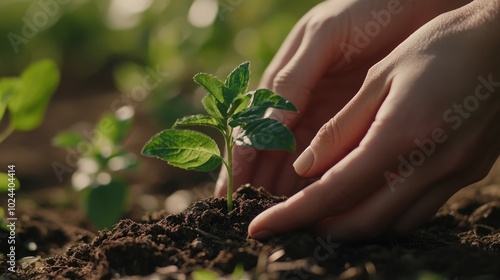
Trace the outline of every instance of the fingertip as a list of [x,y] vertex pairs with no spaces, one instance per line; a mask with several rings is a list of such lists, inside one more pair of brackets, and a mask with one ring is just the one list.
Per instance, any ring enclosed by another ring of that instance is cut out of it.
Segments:
[[302,153],[296,160],[293,164],[293,166],[297,174],[301,176],[306,176],[313,165],[314,163],[315,156],[310,147],[308,147]]
[[268,224],[273,224],[271,220],[273,217],[272,213],[275,212],[276,205],[264,211],[255,217],[251,222],[248,229],[249,236],[256,239],[261,240],[267,239],[275,235],[276,235],[276,230],[271,228]]
[[265,240],[270,238],[274,236],[276,234],[271,231],[266,230],[263,230],[252,233],[249,233],[250,237],[259,240]]
[[263,214],[268,210],[265,210],[265,211],[261,213],[254,218],[249,225],[248,229],[248,233],[251,237],[255,237],[255,234],[262,231],[266,230],[261,225],[263,218]]

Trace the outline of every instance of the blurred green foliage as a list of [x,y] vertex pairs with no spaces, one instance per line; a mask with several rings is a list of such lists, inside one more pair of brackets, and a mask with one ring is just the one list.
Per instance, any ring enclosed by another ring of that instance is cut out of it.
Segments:
[[0,34],[4,35],[0,43],[0,76],[18,72],[32,61],[42,58],[51,58],[63,67],[63,78],[86,79],[111,71],[119,90],[131,92],[152,70],[168,74],[161,76],[148,91],[150,95],[144,103],[145,107],[160,119],[171,124],[178,116],[197,111],[201,92],[196,92],[191,79],[194,73],[202,71],[216,74],[229,72],[231,67],[241,61],[248,60],[252,62],[254,81],[250,88],[255,88],[261,74],[292,27],[302,15],[320,1],[252,0],[199,0],[189,1],[155,0],[4,0],[0,2]]
[[[136,156],[122,148],[122,144],[130,130],[132,125],[132,118],[134,114],[132,107],[122,107],[113,114],[106,114],[99,119],[94,128],[91,139],[86,133],[72,130],[64,131],[55,136],[52,141],[53,145],[65,149],[81,151],[77,169],[72,176],[72,187],[78,192],[84,210],[88,218],[98,229],[111,228],[123,215],[128,209],[128,183],[122,178],[123,174],[136,169],[137,165]],[[61,165],[54,166],[63,172],[65,167]]]

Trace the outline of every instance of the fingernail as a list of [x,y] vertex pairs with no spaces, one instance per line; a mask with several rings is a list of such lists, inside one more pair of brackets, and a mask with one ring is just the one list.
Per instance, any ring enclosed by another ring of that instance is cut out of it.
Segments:
[[293,166],[295,170],[298,174],[306,174],[310,169],[314,162],[314,155],[312,152],[310,147],[309,147],[304,150],[304,151],[297,159],[294,163]]
[[269,238],[273,236],[274,234],[273,232],[266,230],[262,230],[250,235],[255,239],[260,240],[264,240]]

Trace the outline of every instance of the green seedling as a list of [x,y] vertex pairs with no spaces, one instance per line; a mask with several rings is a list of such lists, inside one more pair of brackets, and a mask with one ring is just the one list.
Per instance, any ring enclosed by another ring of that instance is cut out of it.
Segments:
[[196,270],[191,273],[191,278],[195,280],[215,280],[222,279],[233,280],[237,280],[244,279],[244,277],[248,278],[248,276],[245,272],[244,267],[242,264],[237,264],[239,265],[236,265],[232,273],[231,274],[224,277],[218,273],[217,272],[205,269]]
[[[44,117],[47,106],[56,89],[60,79],[60,73],[55,63],[49,60],[43,60],[32,64],[25,69],[19,77],[6,77],[0,79],[0,123],[5,115],[9,114],[9,121],[4,130],[0,131],[0,143],[7,139],[14,131],[29,131],[38,127],[41,123]],[[15,195],[14,192],[19,186],[19,182],[15,177],[10,167],[8,174],[0,172],[0,193],[7,193],[12,200]],[[4,210],[0,208],[0,226],[4,226]]]
[[[232,159],[234,145],[240,145],[251,146],[258,149],[294,151],[296,145],[293,135],[289,129],[277,120],[263,117],[268,108],[273,108],[296,112],[295,106],[284,98],[267,89],[263,89],[247,92],[250,77],[249,62],[244,62],[230,73],[224,82],[209,74],[201,73],[194,76],[194,81],[200,85],[207,91],[207,95],[203,98],[202,103],[208,114],[192,115],[177,120],[171,129],[165,130],[154,136],[143,148],[142,154],[163,160],[173,166],[189,170],[208,172],[214,170],[222,164],[226,167],[228,175],[227,198],[227,205],[228,211],[232,211],[233,176]],[[177,130],[178,127],[195,125],[206,126],[219,130],[224,138],[226,158],[223,158],[215,141],[205,134],[190,130]]]
[[77,168],[72,177],[73,188],[77,190],[85,212],[89,220],[99,229],[109,228],[119,220],[127,208],[127,183],[121,177],[122,172],[136,169],[136,159],[135,155],[126,151],[122,147],[122,143],[131,128],[133,112],[132,107],[126,106],[117,110],[115,114],[105,114],[95,125],[93,131],[93,137],[89,139],[87,134],[71,130],[59,133],[52,140],[53,145],[70,151],[74,150],[80,151]]

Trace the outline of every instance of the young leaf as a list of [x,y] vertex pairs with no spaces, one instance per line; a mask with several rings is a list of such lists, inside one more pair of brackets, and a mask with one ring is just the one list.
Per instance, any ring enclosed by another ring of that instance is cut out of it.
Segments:
[[172,128],[176,128],[180,126],[184,126],[197,125],[213,127],[219,130],[225,130],[221,126],[218,120],[211,116],[198,114],[200,115],[195,115],[187,116],[183,118],[176,120],[176,121],[172,127]]
[[52,145],[61,148],[75,148],[79,145],[78,144],[85,140],[85,139],[82,134],[77,132],[71,131],[66,131],[58,134],[52,139]]
[[[290,102],[279,95],[269,90],[265,89],[257,89],[253,94],[252,106],[263,106],[265,103],[267,106],[278,109],[297,112],[297,108]],[[271,105],[267,105],[270,102]]]
[[240,111],[233,116],[229,123],[232,127],[241,126],[253,121],[261,118],[269,108],[274,108],[284,110],[293,111],[297,111],[293,104],[282,97],[269,90],[265,89],[260,89],[251,93],[252,99],[251,103],[249,107]]
[[232,116],[233,115],[237,114],[247,108],[250,103],[252,96],[251,94],[247,94],[243,96],[238,96],[238,97],[234,99],[233,103],[231,105],[228,115]]
[[189,170],[203,171],[207,172],[216,169],[222,162],[222,158],[216,142],[206,135],[199,132],[187,130],[165,130],[152,138],[145,146],[142,151],[144,155],[158,158],[163,160],[174,166]]
[[239,113],[234,115],[230,121],[229,120],[229,125],[232,127],[242,126],[250,122],[260,119],[264,114],[271,104],[270,100],[269,102],[265,103],[264,102],[261,106],[251,107],[245,109]]
[[213,95],[219,103],[225,104],[224,103],[223,88],[225,87],[224,83],[214,76],[209,74],[203,73],[199,73],[194,76],[194,81],[198,84],[204,87],[208,93]]
[[121,120],[116,115],[112,114],[106,114],[101,117],[94,127],[94,133],[93,144],[99,147],[99,146],[112,144],[117,145],[121,143],[130,129],[132,124],[132,119],[130,118],[125,119]]
[[20,78],[21,82],[15,95],[12,96],[8,104],[11,120],[11,125],[17,130],[27,131],[36,128],[42,122],[46,108],[59,82],[59,72],[56,65],[51,60],[44,60],[28,67],[22,74]]
[[88,218],[99,230],[106,228],[111,228],[115,223],[119,221],[126,209],[126,198],[127,194],[126,189],[126,182],[119,180],[112,180],[108,185],[100,185],[96,187],[89,187],[82,190],[83,205]]
[[270,118],[260,119],[252,122],[242,127],[242,132],[237,139],[241,144],[254,147],[258,149],[273,150],[279,150],[294,151],[296,146],[294,137],[289,129],[278,121]]
[[10,99],[15,93],[19,85],[19,81],[21,81],[17,78],[4,78],[0,80],[0,120],[2,119],[5,112],[5,110]]
[[250,72],[249,67],[249,62],[245,62],[241,64],[230,73],[226,79],[225,82],[227,89],[225,93],[225,100],[226,104],[230,104],[237,96],[246,93],[249,83]]
[[202,103],[206,111],[212,116],[217,119],[222,120],[226,119],[227,117],[227,109],[224,104],[219,103],[213,95],[208,94],[202,99]]

